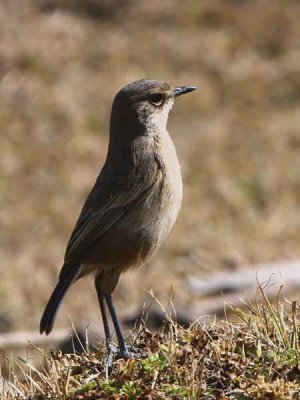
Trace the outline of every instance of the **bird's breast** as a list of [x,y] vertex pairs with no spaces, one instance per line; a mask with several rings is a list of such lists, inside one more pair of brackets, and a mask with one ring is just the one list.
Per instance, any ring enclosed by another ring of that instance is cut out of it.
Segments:
[[181,206],[182,196],[182,181],[180,167],[177,157],[175,148],[168,134],[157,143],[156,156],[158,167],[157,179],[152,189],[146,197],[142,206],[141,219],[137,218],[139,226],[138,228],[141,242],[147,243],[151,249],[149,253],[154,252],[162,243],[168,235],[176,219]]
[[161,199],[162,213],[165,213],[165,217],[167,226],[166,229],[171,229],[176,219],[181,206],[182,196],[182,180],[180,166],[174,145],[168,134],[166,134],[161,142],[160,150],[160,154],[163,164],[162,170]]

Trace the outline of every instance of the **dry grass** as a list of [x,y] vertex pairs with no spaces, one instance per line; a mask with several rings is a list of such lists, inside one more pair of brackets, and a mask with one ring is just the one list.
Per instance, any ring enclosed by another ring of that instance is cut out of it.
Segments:
[[300,385],[299,354],[299,325],[297,304],[278,299],[277,306],[271,305],[265,291],[260,287],[257,301],[247,305],[249,313],[245,313],[238,309],[234,310],[236,322],[225,321],[218,323],[203,324],[196,322],[188,329],[183,329],[171,320],[156,334],[152,334],[144,324],[130,337],[130,342],[150,355],[142,360],[115,361],[111,375],[107,376],[103,351],[64,355],[60,353],[44,354],[45,367],[43,371],[37,371],[32,365],[32,361],[23,361],[19,364],[22,369],[29,366],[29,372],[23,374],[23,379],[18,379],[14,372],[4,386],[3,399],[24,399],[31,400],[54,399],[60,400],[73,399],[118,399],[122,400],[145,399],[187,399],[276,400],[290,400],[299,398]]
[[[162,78],[177,84],[193,84],[200,87],[197,93],[178,101],[169,126],[181,159],[185,185],[185,196],[180,218],[168,242],[151,263],[151,267],[124,277],[117,293],[119,308],[127,311],[129,306],[140,303],[144,297],[143,287],[148,289],[155,285],[155,291],[162,300],[168,297],[171,284],[181,304],[191,300],[185,286],[187,275],[208,273],[214,269],[233,268],[238,264],[299,257],[300,199],[299,149],[300,145],[299,126],[300,83],[299,79],[300,5],[296,0],[272,0],[242,1],[224,0],[202,1],[111,1],[39,0],[31,1],[7,0],[0,3],[0,152],[1,179],[0,184],[0,248],[1,270],[0,299],[1,329],[36,329],[42,309],[56,280],[64,252],[64,247],[83,201],[99,171],[106,153],[109,109],[114,93],[127,82],[143,77]],[[89,288],[90,282],[82,282],[71,291],[57,323],[63,325],[69,311],[76,322],[86,323],[99,314],[96,299]]]

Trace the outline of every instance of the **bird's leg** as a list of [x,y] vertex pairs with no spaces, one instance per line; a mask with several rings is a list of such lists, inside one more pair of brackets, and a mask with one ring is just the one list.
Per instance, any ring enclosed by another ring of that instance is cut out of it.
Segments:
[[133,349],[129,351],[125,343],[124,337],[122,333],[119,321],[117,317],[115,309],[113,303],[111,294],[104,294],[112,320],[119,345],[120,352],[120,356],[126,359],[131,358],[143,358],[146,356],[142,354],[137,350]]
[[111,336],[110,329],[107,317],[106,310],[105,299],[103,294],[101,291],[97,291],[98,298],[102,316],[104,329],[105,335],[106,346],[107,348],[108,349],[111,342]]
[[110,294],[105,294],[105,297],[109,310],[115,330],[121,354],[125,354],[124,355],[128,352],[126,347],[124,338],[121,329],[119,321],[116,314],[112,299],[112,295]]
[[109,326],[106,310],[105,298],[103,292],[100,290],[96,288],[100,307],[102,316],[105,335],[105,340],[108,357],[107,360],[107,364],[108,372],[110,372],[112,367],[113,357],[113,356],[117,351],[116,347],[112,344],[111,339],[110,327]]

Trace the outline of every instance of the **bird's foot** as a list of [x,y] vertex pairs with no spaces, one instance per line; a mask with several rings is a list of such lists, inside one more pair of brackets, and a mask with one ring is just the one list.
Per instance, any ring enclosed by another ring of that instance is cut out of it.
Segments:
[[114,355],[118,354],[119,352],[118,348],[114,345],[111,343],[110,342],[107,346],[107,356],[106,365],[107,375],[111,375],[110,374],[112,370],[113,365],[113,361]]
[[139,349],[132,347],[127,346],[124,350],[121,350],[116,346],[111,343],[107,345],[107,350],[106,369],[106,373],[107,377],[111,374],[113,367],[113,360],[116,355],[116,359],[122,359],[126,360],[135,359],[135,360],[142,359],[146,358],[149,355],[145,353],[142,353]]
[[129,359],[142,359],[147,357],[148,355],[145,353],[143,353],[138,349],[134,347],[128,347],[128,346],[124,349],[126,350],[120,350],[118,353],[118,358],[121,358],[126,360]]

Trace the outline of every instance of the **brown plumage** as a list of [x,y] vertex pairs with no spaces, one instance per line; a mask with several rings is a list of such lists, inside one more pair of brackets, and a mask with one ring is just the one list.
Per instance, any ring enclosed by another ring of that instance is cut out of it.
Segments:
[[59,277],[59,281],[47,305],[40,324],[40,332],[48,334],[52,329],[57,310],[67,290],[73,282],[90,273],[95,273],[95,283],[103,318],[107,347],[111,351],[109,326],[107,320],[105,302],[109,308],[116,332],[122,357],[133,356],[127,350],[113,306],[111,295],[118,281],[120,273],[132,267],[136,267],[144,263],[159,247],[166,238],[175,221],[180,208],[182,193],[182,184],[179,164],[174,146],[166,128],[168,114],[173,105],[175,97],[191,91],[196,87],[181,87],[174,89],[167,83],[155,80],[140,80],[125,86],[115,97],[112,108],[110,122],[110,138],[107,158],[102,170],[92,190],[85,203],[67,246],[64,263]]

